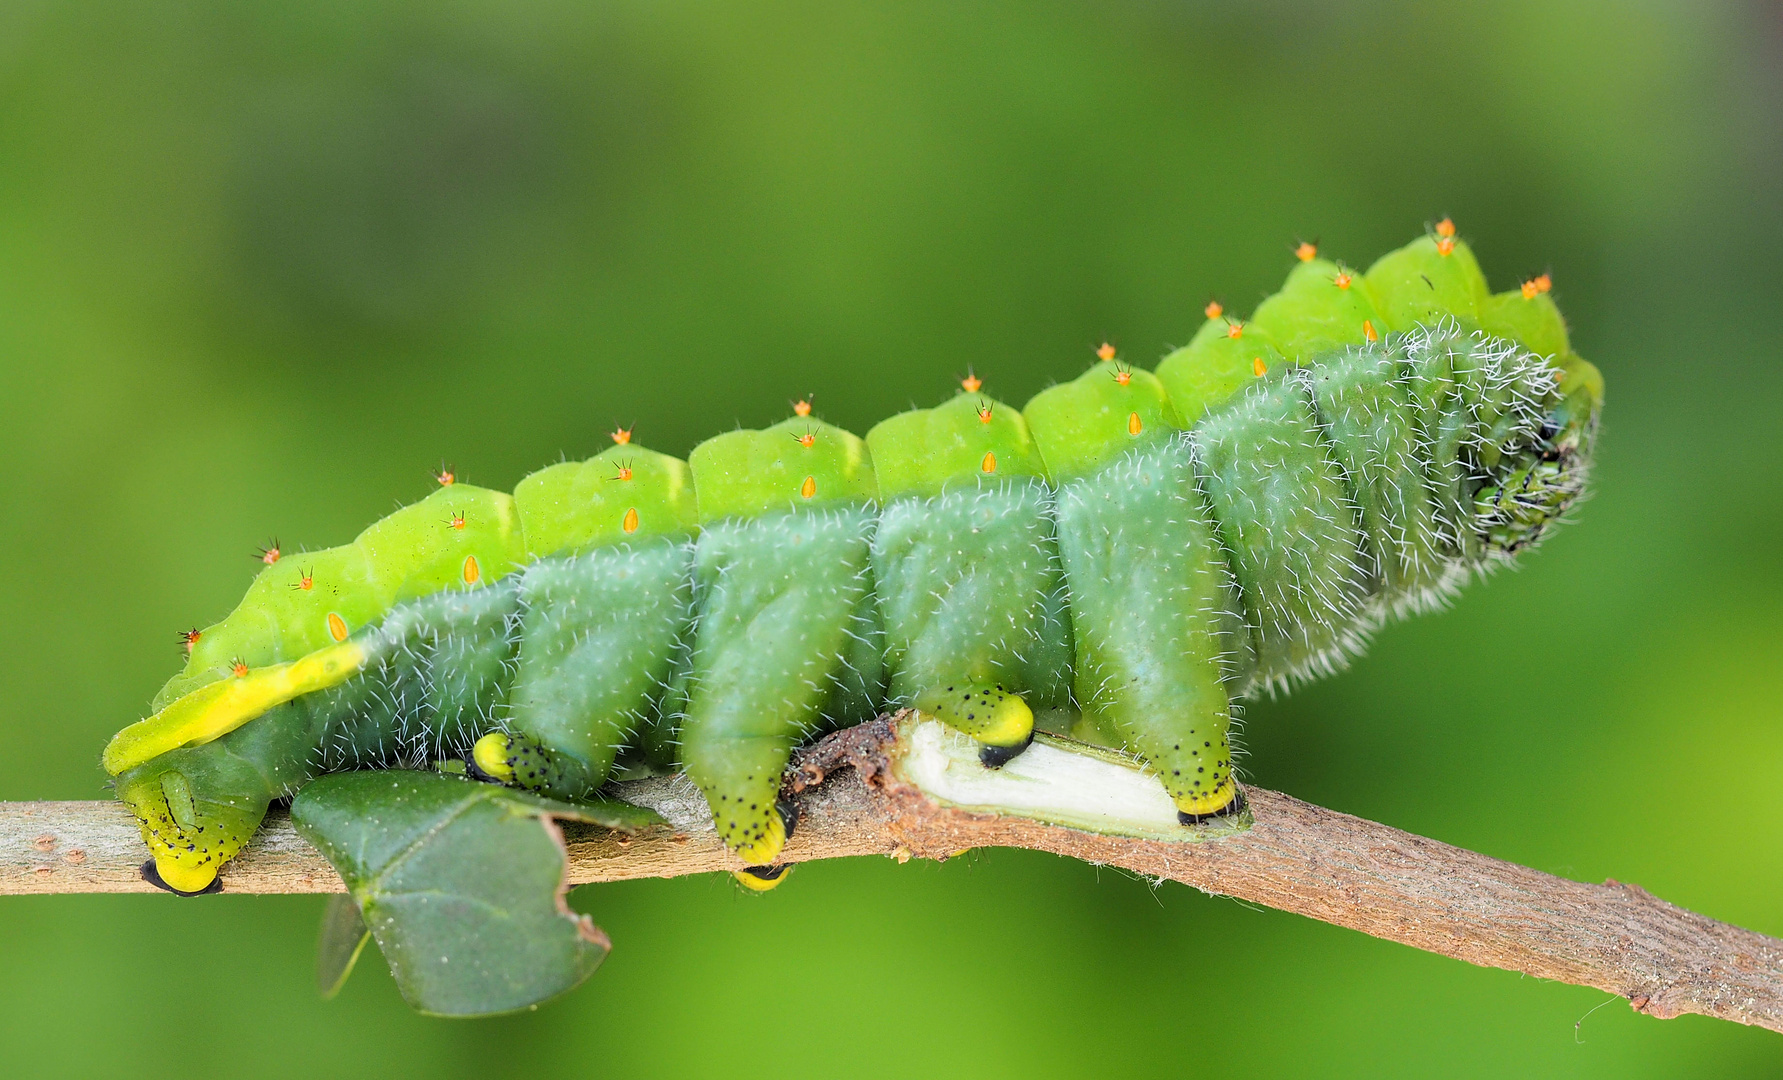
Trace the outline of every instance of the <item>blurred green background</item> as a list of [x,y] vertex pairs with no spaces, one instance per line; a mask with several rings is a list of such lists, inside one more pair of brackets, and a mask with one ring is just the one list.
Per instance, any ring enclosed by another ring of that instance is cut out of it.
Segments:
[[[945,396],[970,364],[1013,403],[1084,368],[1104,336],[1147,363],[1190,335],[1210,294],[1243,311],[1281,280],[1298,237],[1359,265],[1452,213],[1499,288],[1548,269],[1580,349],[1609,379],[1597,497],[1522,570],[1473,587],[1453,612],[1389,628],[1353,673],[1248,711],[1249,778],[1314,801],[1578,879],[1622,878],[1713,916],[1783,935],[1783,209],[1783,22],[1775,6],[1314,4],[497,2],[89,3],[0,3],[0,542],[0,799],[103,798],[98,752],[180,662],[175,632],[226,613],[252,576],[256,543],[327,546],[428,487],[442,458],[471,482],[506,488],[542,463],[598,452],[616,421],[675,454],[716,430],[778,421],[808,391],[825,418],[853,429]],[[871,860],[813,865],[763,899],[714,876],[583,890],[575,898],[617,941],[608,965],[577,993],[525,1016],[468,1024],[412,1016],[375,959],[329,1004],[310,985],[318,897],[0,897],[0,1036],[15,1074],[502,1076],[856,1075],[1783,1076],[1779,1036],[1697,1017],[1655,1022],[1602,993],[1464,965],[1329,926],[1033,853],[990,851],[940,865]],[[763,1003],[739,1016],[737,985]]]

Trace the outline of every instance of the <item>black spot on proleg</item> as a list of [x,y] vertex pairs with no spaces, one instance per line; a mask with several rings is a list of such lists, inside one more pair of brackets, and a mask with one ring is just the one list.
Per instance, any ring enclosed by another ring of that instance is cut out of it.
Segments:
[[794,834],[799,818],[798,808],[792,800],[783,798],[776,801],[775,808],[783,822],[785,839],[790,841]]
[[193,892],[179,890],[166,883],[159,873],[154,860],[151,858],[141,866],[140,875],[143,880],[158,888],[182,897],[190,897],[218,893],[222,891],[220,878],[214,879],[204,889]]
[[979,757],[982,765],[987,768],[998,769],[1027,749],[1033,739],[1033,732],[1030,730],[1026,737],[1018,744],[1007,746],[999,746],[980,744]]
[[1238,789],[1232,799],[1223,807],[1210,813],[1197,815],[1178,810],[1179,824],[1188,825],[1195,825],[1238,814],[1242,812],[1248,804],[1242,789]]

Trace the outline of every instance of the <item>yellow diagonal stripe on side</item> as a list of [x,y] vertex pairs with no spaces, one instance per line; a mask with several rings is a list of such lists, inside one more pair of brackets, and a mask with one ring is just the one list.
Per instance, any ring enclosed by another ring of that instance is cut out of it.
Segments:
[[340,684],[364,667],[367,653],[362,643],[349,642],[319,650],[295,661],[254,670],[244,676],[215,681],[176,700],[156,715],[126,727],[113,738],[101,757],[104,768],[113,776],[178,747],[208,743],[272,709],[299,696]]

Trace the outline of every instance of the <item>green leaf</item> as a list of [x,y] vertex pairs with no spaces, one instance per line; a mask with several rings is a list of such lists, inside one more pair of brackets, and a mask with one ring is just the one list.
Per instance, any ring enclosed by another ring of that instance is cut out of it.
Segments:
[[333,894],[329,898],[320,926],[317,956],[317,989],[323,999],[331,999],[338,994],[353,970],[364,946],[372,935],[365,925],[356,902],[350,894]]
[[[611,947],[606,935],[588,919],[567,908],[566,856],[557,819],[575,820],[631,831],[660,820],[651,812],[619,803],[569,804],[506,788],[426,772],[380,771],[333,774],[307,785],[292,803],[292,823],[339,871],[370,932],[377,941],[406,1000],[420,1012],[451,1016],[485,1016],[528,1008],[575,987],[598,967]],[[351,967],[344,942],[334,942],[335,960],[323,959],[338,986]]]

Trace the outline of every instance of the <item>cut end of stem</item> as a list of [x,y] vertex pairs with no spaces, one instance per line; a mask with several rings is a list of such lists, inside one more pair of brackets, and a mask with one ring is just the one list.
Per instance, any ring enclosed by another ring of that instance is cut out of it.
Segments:
[[1177,809],[1159,781],[1138,759],[1120,752],[1045,733],[1036,733],[1033,746],[997,769],[986,769],[979,760],[979,742],[933,719],[912,714],[902,720],[890,756],[893,773],[941,804],[976,813],[1006,814],[1103,835],[1186,842],[1210,840],[1245,832],[1253,823],[1248,811],[1194,825],[1179,824]]

